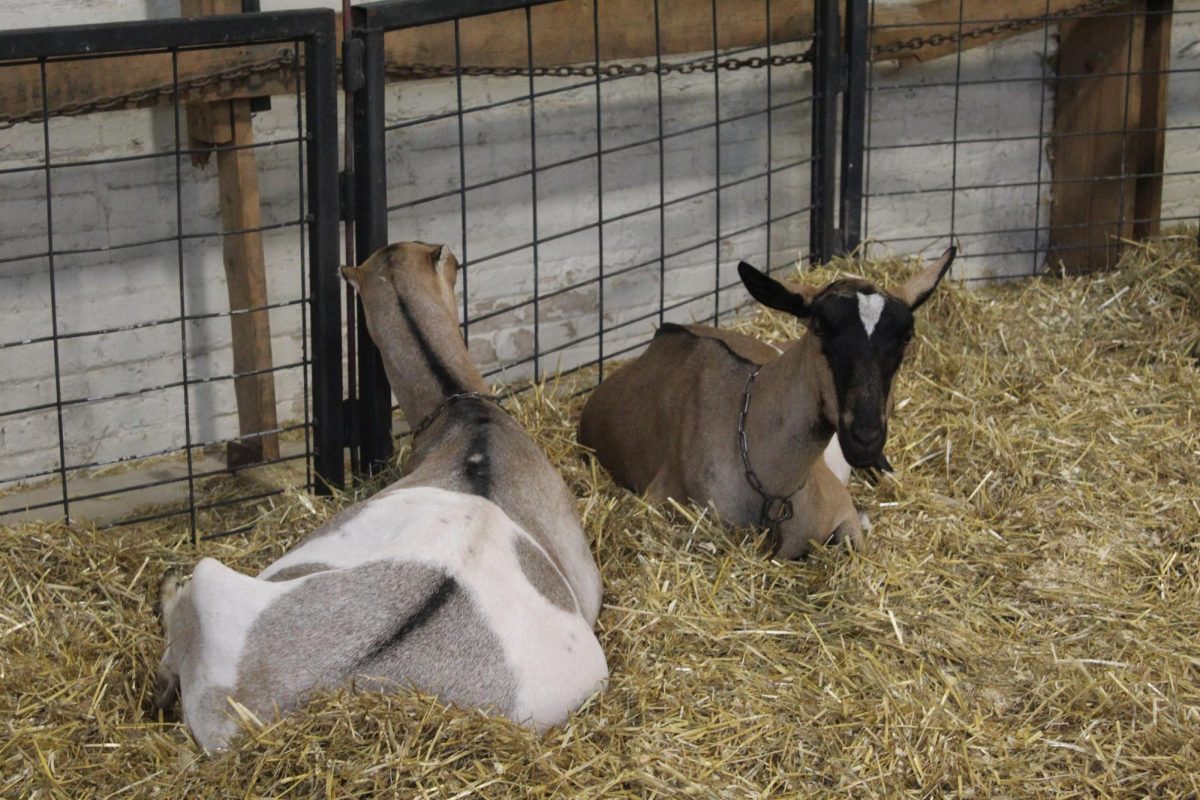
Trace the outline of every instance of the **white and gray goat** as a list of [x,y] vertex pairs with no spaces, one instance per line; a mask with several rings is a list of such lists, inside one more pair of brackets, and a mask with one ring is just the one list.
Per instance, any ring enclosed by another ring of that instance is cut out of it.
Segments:
[[236,732],[238,705],[260,719],[296,709],[310,692],[353,683],[361,689],[415,688],[461,706],[491,710],[537,728],[558,724],[607,682],[607,661],[593,631],[601,600],[601,580],[580,523],[575,497],[526,431],[497,405],[461,341],[454,291],[459,264],[447,247],[405,242],[381,249],[360,267],[342,270],[363,300],[368,325],[406,419],[416,421],[413,450],[403,478],[368,499],[342,511],[254,578],[207,557],[199,562],[185,584],[168,574],[159,591],[167,646],[156,678],[155,708],[169,712],[178,696],[186,722],[204,749],[222,749]]
[[850,467],[882,466],[892,383],[914,331],[913,311],[928,299],[954,260],[953,247],[891,293],[861,279],[841,279],[823,287],[783,285],[742,261],[738,272],[753,299],[806,321],[808,333],[780,350],[747,335],[700,325],[663,325],[644,354],[613,373],[592,394],[582,412],[578,438],[621,483],[657,502],[670,498],[713,506],[725,521],[741,525],[762,525],[770,530],[773,552],[784,559],[805,554],[813,541],[841,540],[860,547],[863,527],[846,488]]

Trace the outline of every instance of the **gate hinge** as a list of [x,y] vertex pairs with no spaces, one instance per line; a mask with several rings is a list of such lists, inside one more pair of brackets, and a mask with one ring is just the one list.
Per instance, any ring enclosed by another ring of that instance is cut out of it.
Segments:
[[346,170],[338,173],[338,181],[340,220],[344,222],[353,222],[355,218],[355,207],[354,172]]
[[354,92],[364,87],[365,83],[364,60],[364,48],[362,39],[352,38],[347,38],[343,43],[342,61],[343,65],[343,87],[346,92]]

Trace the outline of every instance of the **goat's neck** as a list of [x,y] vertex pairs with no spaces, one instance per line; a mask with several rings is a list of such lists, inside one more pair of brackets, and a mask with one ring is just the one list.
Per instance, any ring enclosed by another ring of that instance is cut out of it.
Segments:
[[447,396],[463,392],[487,392],[488,388],[466,349],[456,318],[446,313],[444,307],[429,298],[399,298],[400,316],[396,331],[377,342],[391,387],[408,422],[415,426],[438,407]]
[[777,358],[763,365],[751,389],[751,404],[746,423],[747,440],[750,463],[767,490],[773,494],[790,495],[804,483],[815,461],[821,457],[833,433],[822,414],[821,380],[822,358],[818,339],[807,334]]

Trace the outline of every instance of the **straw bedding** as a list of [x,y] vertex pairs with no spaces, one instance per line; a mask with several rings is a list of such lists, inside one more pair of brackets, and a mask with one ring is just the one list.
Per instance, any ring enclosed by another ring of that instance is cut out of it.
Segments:
[[[856,480],[852,493],[875,522],[865,554],[829,550],[796,564],[766,561],[754,531],[724,529],[702,510],[652,508],[617,488],[574,445],[579,400],[557,403],[553,386],[514,397],[505,405],[533,430],[575,489],[606,585],[599,631],[612,671],[611,685],[563,726],[540,737],[506,722],[446,707],[414,694],[331,693],[284,720],[247,721],[247,736],[230,753],[204,758],[181,726],[146,721],[142,711],[162,643],[153,611],[153,590],[163,569],[212,554],[243,570],[257,570],[352,497],[324,501],[293,493],[258,507],[253,533],[192,548],[180,530],[162,526],[94,532],[44,524],[0,531],[0,796],[591,797],[1193,797],[1200,794],[1200,457],[1199,272],[1194,235],[1131,248],[1120,270],[1097,277],[1034,280],[974,291],[946,285],[921,313],[914,353],[900,377],[888,454],[898,473],[875,486]],[[795,336],[797,325],[774,314],[747,317],[744,327],[771,340]],[[854,267],[891,283],[906,267],[892,263]]]

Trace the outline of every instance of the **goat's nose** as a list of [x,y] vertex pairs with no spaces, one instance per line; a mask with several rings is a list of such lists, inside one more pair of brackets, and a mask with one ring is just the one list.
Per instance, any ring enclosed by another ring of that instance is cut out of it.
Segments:
[[849,437],[854,445],[863,450],[873,450],[883,447],[884,431],[880,426],[872,425],[856,425],[849,428]]

